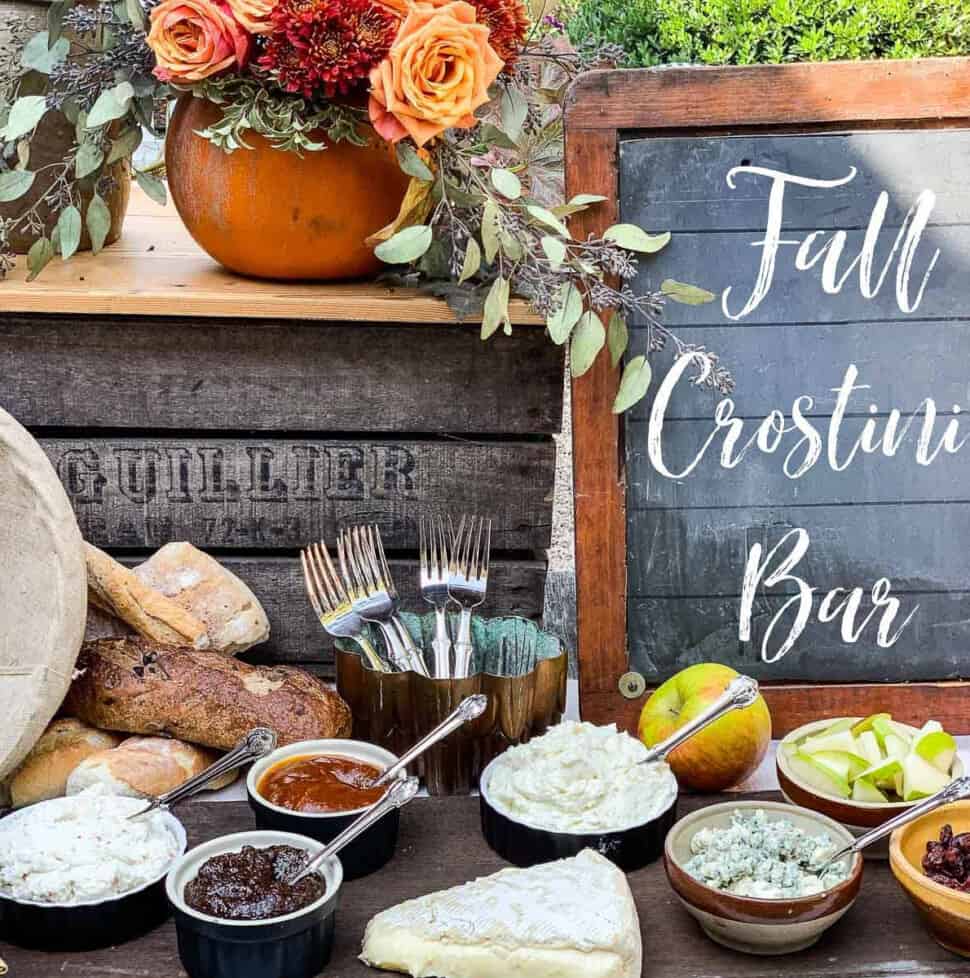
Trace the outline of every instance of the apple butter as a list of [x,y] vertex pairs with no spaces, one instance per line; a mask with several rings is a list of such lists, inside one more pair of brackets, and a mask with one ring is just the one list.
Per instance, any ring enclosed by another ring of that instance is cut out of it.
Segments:
[[320,754],[294,757],[278,762],[265,773],[258,783],[258,792],[265,799],[273,804],[293,811],[312,814],[326,814],[346,812],[368,807],[380,800],[387,790],[385,786],[374,788],[369,785],[383,773],[379,768],[354,758],[335,755]]
[[200,912],[226,920],[260,920],[283,916],[304,908],[319,899],[326,892],[326,885],[319,875],[313,874],[292,885],[287,882],[306,865],[310,856],[302,849],[285,844],[262,848],[246,846],[238,852],[227,852],[212,857],[202,864],[195,878],[185,886],[184,898],[187,905]]

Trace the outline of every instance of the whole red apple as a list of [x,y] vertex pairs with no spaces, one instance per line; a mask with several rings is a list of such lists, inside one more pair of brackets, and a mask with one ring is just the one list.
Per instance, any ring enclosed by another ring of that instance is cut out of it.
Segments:
[[[701,791],[719,791],[740,783],[756,769],[764,756],[771,740],[771,717],[765,700],[759,695],[754,704],[742,710],[733,711],[715,721],[672,752],[667,759],[681,787]],[[717,663],[701,663],[682,670],[656,689],[643,707],[638,726],[639,738],[649,747],[661,742],[688,721],[704,710],[722,694],[730,680],[739,674],[731,668]]]

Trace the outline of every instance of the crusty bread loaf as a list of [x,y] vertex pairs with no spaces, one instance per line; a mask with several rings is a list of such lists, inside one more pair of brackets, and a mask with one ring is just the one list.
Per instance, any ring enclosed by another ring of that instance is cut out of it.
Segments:
[[212,557],[186,542],[172,542],[162,547],[147,561],[134,568],[135,575],[145,584],[166,596],[204,624],[209,640],[208,648],[233,655],[268,639],[270,632],[269,620],[259,601],[247,585]]
[[64,717],[51,722],[28,755],[11,777],[9,784],[11,804],[16,808],[64,795],[68,777],[78,764],[89,756],[116,746],[121,739],[115,735],[96,729],[74,718]]
[[144,583],[131,571],[100,550],[86,543],[85,547],[89,598],[92,603],[131,626],[138,634],[155,641],[185,644],[199,649],[208,647],[208,637],[203,623],[173,601]]
[[[75,794],[95,784],[103,784],[114,794],[135,796],[164,794],[203,771],[218,759],[218,753],[177,740],[161,737],[129,737],[116,747],[91,754],[74,768],[67,780],[66,794]],[[217,790],[233,782],[239,774],[237,770],[214,780],[207,787],[212,790]]]
[[351,731],[351,711],[336,691],[301,669],[283,666],[253,666],[220,653],[163,645],[139,638],[95,641],[83,645],[77,663],[77,673],[65,702],[65,710],[103,729],[143,734],[166,734],[195,743],[223,750],[231,749],[256,725],[274,729],[282,745],[305,739],[348,737]]

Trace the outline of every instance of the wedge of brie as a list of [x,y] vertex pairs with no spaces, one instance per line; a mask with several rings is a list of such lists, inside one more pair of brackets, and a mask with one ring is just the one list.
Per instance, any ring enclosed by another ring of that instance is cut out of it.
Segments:
[[366,927],[361,959],[372,967],[406,973],[421,978],[641,978],[642,944],[636,906],[625,875],[605,858],[588,848],[575,857],[524,869],[506,869],[488,877],[402,903],[375,916]]

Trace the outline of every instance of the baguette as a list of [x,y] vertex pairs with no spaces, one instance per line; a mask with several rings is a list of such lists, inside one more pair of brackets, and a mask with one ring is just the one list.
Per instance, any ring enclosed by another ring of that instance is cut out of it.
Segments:
[[116,746],[121,739],[110,733],[95,729],[73,717],[65,717],[52,721],[28,755],[11,777],[9,784],[11,805],[16,808],[63,796],[71,773],[85,758]]
[[[159,737],[136,737],[125,738],[118,746],[91,754],[75,767],[67,779],[66,790],[67,795],[76,794],[93,785],[100,784],[106,786],[112,794],[134,796],[148,795],[159,796],[201,773],[218,759],[218,753],[177,740]],[[208,790],[217,790],[233,782],[239,773],[237,769],[215,779],[206,786]]]
[[162,547],[148,560],[134,568],[133,572],[143,583],[164,595],[200,621],[206,629],[210,649],[234,655],[268,639],[270,630],[268,618],[260,602],[246,584],[212,557],[186,542],[172,542]]
[[76,675],[65,702],[65,710],[102,729],[141,734],[163,734],[224,751],[232,748],[255,726],[267,726],[275,731],[281,745],[307,739],[349,737],[351,730],[351,713],[346,703],[332,688],[300,669],[284,666],[254,666],[219,653],[156,643],[140,638],[106,639],[84,644],[78,658]]
[[140,635],[156,641],[190,645],[199,649],[207,647],[209,641],[204,624],[169,598],[145,584],[131,571],[97,548],[85,543],[89,600],[98,608],[114,616],[129,625]]

